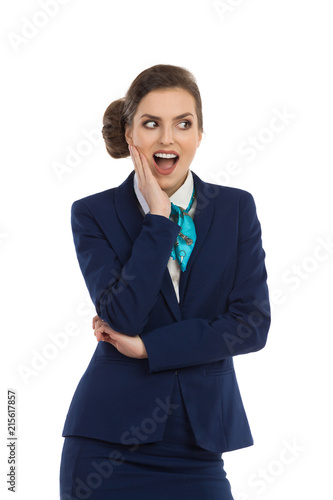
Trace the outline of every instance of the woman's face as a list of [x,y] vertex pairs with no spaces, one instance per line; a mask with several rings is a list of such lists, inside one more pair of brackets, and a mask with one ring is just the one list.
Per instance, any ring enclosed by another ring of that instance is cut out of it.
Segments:
[[[191,163],[202,138],[201,132],[199,131],[194,98],[188,91],[180,88],[153,90],[141,100],[133,119],[133,123],[131,128],[126,127],[126,139],[129,144],[135,146],[147,159],[150,168],[161,188],[170,196],[182,185],[186,178]],[[174,158],[160,158],[154,154],[169,154],[178,155]]]

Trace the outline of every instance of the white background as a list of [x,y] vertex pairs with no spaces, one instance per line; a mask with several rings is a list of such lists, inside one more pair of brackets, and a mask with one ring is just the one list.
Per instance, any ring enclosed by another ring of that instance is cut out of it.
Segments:
[[[102,115],[110,102],[123,96],[130,84],[140,71],[159,63],[185,66],[195,75],[202,94],[205,136],[191,167],[203,180],[243,188],[253,193],[262,227],[273,313],[268,343],[263,351],[234,359],[239,382],[256,446],[223,455],[235,500],[282,500],[329,498],[331,494],[332,406],[331,369],[333,236],[332,219],[332,10],[330,1],[288,0],[227,0],[216,5],[212,0],[141,0],[109,1],[104,0],[16,1],[1,7],[1,85],[1,201],[0,224],[2,365],[0,418],[1,498],[15,498],[7,489],[7,436],[6,389],[15,388],[18,396],[18,464],[17,499],[57,500],[63,423],[74,390],[97,344],[90,325],[94,312],[77,263],[70,227],[70,208],[73,200],[120,184],[132,170],[130,159],[114,160],[107,153],[101,138]],[[245,144],[255,137],[260,148],[245,154]],[[57,348],[53,339],[61,331],[64,345]],[[271,121],[277,112],[285,115],[285,120]],[[279,125],[280,131],[268,131],[273,122]],[[238,167],[230,172],[231,161]]]

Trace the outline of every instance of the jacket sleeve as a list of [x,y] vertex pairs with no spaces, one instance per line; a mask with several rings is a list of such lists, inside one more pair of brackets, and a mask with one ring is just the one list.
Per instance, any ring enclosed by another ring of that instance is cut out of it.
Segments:
[[180,368],[218,361],[233,356],[259,350],[265,346],[270,323],[270,310],[267,283],[267,275],[264,261],[265,253],[262,247],[261,236],[261,228],[256,213],[255,203],[251,194],[244,192],[240,205],[236,269],[233,285],[228,297],[226,310],[212,319],[193,318],[184,320],[146,332],[140,335],[145,345],[148,356],[149,368],[151,372]]
[[175,241],[180,229],[179,225],[163,216],[148,213],[143,220],[141,230],[133,245],[132,252],[128,260],[122,266],[117,256],[89,208],[81,199],[72,204],[71,219],[74,242],[80,267],[92,300],[96,308],[97,314],[115,330],[124,334],[133,336],[139,334],[147,323],[149,314],[155,303],[162,284],[163,276]]

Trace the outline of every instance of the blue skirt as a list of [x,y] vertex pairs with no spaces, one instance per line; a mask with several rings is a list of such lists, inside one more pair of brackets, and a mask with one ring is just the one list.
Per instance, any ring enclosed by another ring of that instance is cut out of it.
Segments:
[[171,403],[178,406],[168,417],[162,441],[134,446],[126,445],[77,436],[69,436],[65,438],[60,465],[60,500],[187,500],[233,500],[230,485],[225,473],[221,454],[206,450],[196,445],[193,432],[188,419],[182,395],[178,377],[176,377]]

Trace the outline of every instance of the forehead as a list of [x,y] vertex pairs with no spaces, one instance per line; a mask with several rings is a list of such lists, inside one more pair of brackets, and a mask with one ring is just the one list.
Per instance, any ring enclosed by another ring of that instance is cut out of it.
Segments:
[[143,113],[147,113],[156,115],[167,118],[176,116],[186,112],[190,112],[195,115],[195,101],[193,96],[189,92],[184,89],[178,88],[173,88],[171,89],[160,89],[149,92],[139,103],[136,114],[138,116]]

